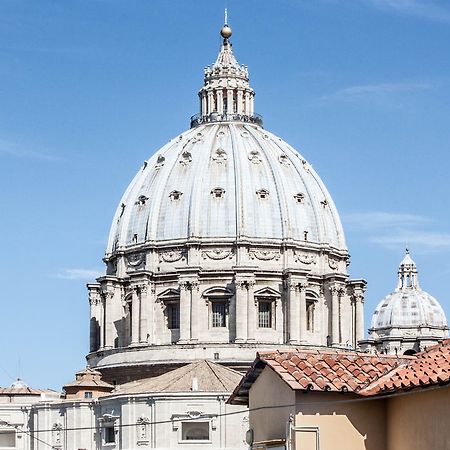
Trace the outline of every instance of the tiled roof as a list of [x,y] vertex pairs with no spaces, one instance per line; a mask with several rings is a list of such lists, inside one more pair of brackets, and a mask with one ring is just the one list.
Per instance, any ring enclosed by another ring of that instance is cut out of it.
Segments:
[[86,368],[76,373],[76,379],[73,381],[64,385],[63,388],[64,390],[76,388],[91,388],[95,389],[97,388],[101,389],[112,390],[114,386],[101,380],[101,372],[98,371],[87,366]]
[[362,395],[373,395],[391,392],[401,390],[405,390],[420,387],[425,387],[438,384],[446,384],[450,382],[450,339],[446,339],[440,344],[430,347],[426,350],[416,355],[416,357],[405,364],[400,365],[385,375],[375,380],[368,386],[359,393]]
[[294,390],[304,390],[340,392],[351,392],[363,396],[371,396],[419,387],[425,387],[437,384],[445,384],[450,382],[450,338],[439,344],[413,356],[374,355],[358,352],[349,352],[338,350],[299,350],[292,352],[260,353],[247,373],[242,379],[230,398],[230,402],[236,404],[246,404],[248,400],[248,393],[252,385],[266,366],[271,367],[280,377],[287,384]]
[[206,360],[200,360],[184,366],[156,377],[135,381],[118,386],[112,394],[134,393],[181,392],[188,392],[193,390],[193,383],[199,392],[232,392],[234,388],[241,378],[241,374],[233,370]]
[[347,352],[327,350],[328,351],[298,351],[294,353],[281,353],[263,354],[259,356],[293,389],[298,390],[333,391],[338,392],[357,392],[368,385],[371,381],[387,373],[397,366],[400,361],[404,362],[407,358],[400,359],[394,356],[381,355],[377,356],[354,352]]

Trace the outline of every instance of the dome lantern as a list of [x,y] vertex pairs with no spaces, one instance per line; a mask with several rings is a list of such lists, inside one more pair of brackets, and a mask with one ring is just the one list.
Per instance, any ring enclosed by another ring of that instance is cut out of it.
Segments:
[[191,129],[203,123],[237,121],[255,123],[262,127],[262,117],[254,112],[254,98],[255,94],[249,83],[249,75],[247,66],[238,64],[232,50],[232,45],[229,39],[232,34],[232,29],[228,24],[226,9],[225,12],[225,22],[220,32],[223,42],[218,56],[214,64],[205,68],[204,75],[204,85],[199,92],[200,106],[200,113],[191,117]]

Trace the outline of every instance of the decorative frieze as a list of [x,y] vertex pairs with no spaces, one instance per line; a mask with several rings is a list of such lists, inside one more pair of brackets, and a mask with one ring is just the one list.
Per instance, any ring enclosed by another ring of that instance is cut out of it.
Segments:
[[258,249],[260,250],[250,250],[249,253],[250,258],[253,259],[263,260],[265,261],[274,260],[278,261],[280,259],[281,255],[280,251],[276,250]]
[[132,253],[125,256],[127,267],[130,269],[136,270],[140,269],[144,266],[145,266],[146,255],[143,251],[138,253]]
[[206,250],[202,251],[202,259],[222,260],[228,258],[228,259],[232,259],[233,258],[235,253],[233,249],[209,249],[211,250]]
[[181,260],[185,260],[185,256],[184,251],[180,249],[175,249],[177,250],[170,250],[164,251],[159,253],[159,262],[168,262],[170,263],[175,262]]
[[317,261],[317,255],[306,253],[300,253],[294,252],[294,261],[296,262],[300,262],[301,264],[310,265],[315,265]]

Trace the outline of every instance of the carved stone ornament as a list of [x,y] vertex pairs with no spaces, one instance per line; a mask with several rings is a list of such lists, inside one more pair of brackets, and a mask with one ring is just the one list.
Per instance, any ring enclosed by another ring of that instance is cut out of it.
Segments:
[[226,162],[228,158],[226,151],[221,148],[218,148],[214,153],[213,158],[212,156],[213,161],[219,164],[222,164]]
[[113,288],[103,288],[101,292],[101,296],[106,300],[111,299],[115,296],[114,295],[115,292]]
[[139,268],[144,265],[146,257],[145,253],[133,253],[126,256],[127,266],[131,268],[135,269]]
[[180,290],[185,291],[199,290],[199,284],[198,280],[183,280],[179,282],[179,284]]
[[294,258],[295,262],[299,262],[303,264],[310,265],[315,265],[317,261],[317,256],[312,254],[304,253],[294,253]]
[[232,249],[227,250],[223,249],[213,249],[209,250],[206,250],[202,251],[202,259],[222,260],[227,258],[232,259],[234,255],[234,250]]
[[336,259],[328,257],[328,264],[329,266],[332,270],[336,270],[338,267],[338,261]]
[[203,414],[203,412],[199,411],[188,411],[186,412],[187,416],[188,416],[193,419],[200,418]]
[[184,261],[184,255],[182,250],[170,250],[159,253],[159,262],[170,262],[170,263],[178,261],[183,259]]
[[250,250],[249,253],[250,258],[253,259],[263,260],[267,261],[272,260],[279,260],[281,256],[280,252],[276,250]]
[[90,290],[89,293],[89,304],[92,305],[97,305],[101,304],[101,299],[100,292],[96,290],[94,291]]

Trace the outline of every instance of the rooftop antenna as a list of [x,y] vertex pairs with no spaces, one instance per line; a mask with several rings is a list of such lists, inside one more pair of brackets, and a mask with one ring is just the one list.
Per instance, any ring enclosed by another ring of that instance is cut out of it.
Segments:
[[224,13],[224,24],[227,25],[228,23],[228,15],[227,8],[225,8]]

